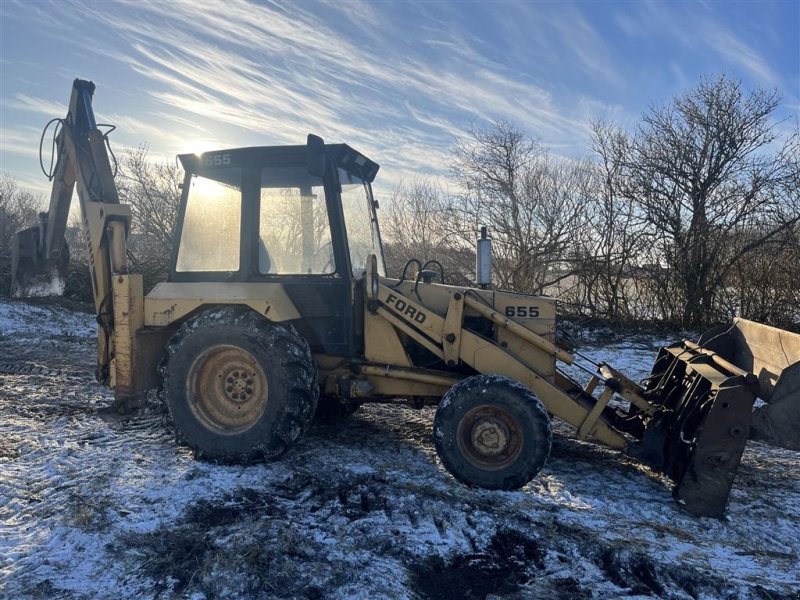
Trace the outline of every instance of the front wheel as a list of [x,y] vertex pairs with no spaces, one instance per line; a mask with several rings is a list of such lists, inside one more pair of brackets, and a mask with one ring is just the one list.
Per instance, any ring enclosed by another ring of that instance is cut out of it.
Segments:
[[527,388],[515,380],[497,375],[477,375],[463,380],[452,387],[445,395],[439,405],[434,422],[434,440],[437,452],[447,470],[457,479],[463,483],[489,489],[516,490],[527,483],[541,470],[550,453],[552,436],[551,423],[546,410],[538,398]]

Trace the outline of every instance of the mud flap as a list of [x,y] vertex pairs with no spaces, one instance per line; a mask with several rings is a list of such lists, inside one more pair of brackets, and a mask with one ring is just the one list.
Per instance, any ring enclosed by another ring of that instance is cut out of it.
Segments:
[[757,381],[753,375],[737,369],[713,353],[689,342],[682,342],[662,349],[645,386],[645,395],[658,409],[658,414],[645,422],[644,433],[640,441],[629,448],[628,453],[669,477],[675,484],[673,495],[688,512],[699,516],[722,517],[749,432],[753,405],[757,392]]

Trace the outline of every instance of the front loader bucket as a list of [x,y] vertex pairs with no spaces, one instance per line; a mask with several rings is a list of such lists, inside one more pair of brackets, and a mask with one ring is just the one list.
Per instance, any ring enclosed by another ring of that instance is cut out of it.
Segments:
[[12,264],[11,293],[12,297],[20,298],[61,295],[64,289],[68,272],[69,260],[69,252],[65,240],[60,252],[48,260],[42,259],[41,242],[41,228],[37,226],[20,231],[15,234],[12,244]]
[[768,404],[754,410],[750,438],[774,445],[800,451],[800,335],[737,317],[732,324],[715,327],[704,333],[698,343],[715,352],[741,369],[754,374],[758,379],[758,397]]
[[656,415],[645,424],[640,441],[629,447],[628,453],[668,476],[676,484],[672,494],[690,512],[698,516],[723,517],[730,490],[746,443],[751,421],[752,406],[756,398],[757,380],[752,374],[744,372],[717,355],[688,340],[662,349],[645,384],[643,394],[657,410]]

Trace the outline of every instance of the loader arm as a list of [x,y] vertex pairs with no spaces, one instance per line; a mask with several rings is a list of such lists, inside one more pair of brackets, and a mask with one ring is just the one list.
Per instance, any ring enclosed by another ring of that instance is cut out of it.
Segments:
[[94,303],[98,324],[98,351],[97,374],[99,380],[108,384],[111,377],[110,364],[115,355],[113,274],[127,275],[126,240],[131,218],[130,207],[120,204],[104,135],[97,125],[92,106],[92,98],[95,87],[92,82],[76,79],[73,83],[68,112],[56,139],[57,161],[52,177],[52,189],[47,213],[41,213],[39,225],[16,233],[12,261],[12,295],[19,297],[59,295],[63,292],[68,264],[66,254],[65,234],[73,193],[77,187],[83,232],[87,245]]
[[[376,312],[390,323],[438,356],[444,357],[446,352],[479,372],[502,374],[523,383],[539,397],[549,412],[595,438],[612,447],[622,450],[627,444],[625,438],[618,432],[598,413],[591,410],[597,405],[581,393],[573,394],[544,377],[522,359],[507,349],[465,328],[461,319],[450,321],[410,298],[381,283],[378,290]],[[485,303],[471,290],[455,291],[450,297],[447,315],[463,315],[465,306],[491,320],[496,320],[543,352],[571,363],[571,356],[546,339],[502,316]],[[401,311],[397,311],[398,300],[402,300]],[[424,315],[424,320],[417,316]]]

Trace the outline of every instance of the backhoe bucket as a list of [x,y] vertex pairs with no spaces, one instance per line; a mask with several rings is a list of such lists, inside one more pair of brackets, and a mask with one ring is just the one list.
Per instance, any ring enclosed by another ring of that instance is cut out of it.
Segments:
[[758,397],[767,404],[754,410],[750,435],[753,439],[794,450],[800,451],[800,335],[737,317],[731,325],[718,326],[705,332],[699,340],[699,344],[715,352],[741,369],[755,375],[758,379]]
[[60,252],[56,253],[54,257],[48,260],[43,259],[41,227],[37,226],[17,232],[14,237],[12,248],[11,296],[18,298],[49,296],[54,296],[63,294],[68,272],[69,260],[69,251],[65,240]]
[[723,516],[730,491],[746,442],[751,422],[752,407],[757,394],[757,380],[755,376],[739,369],[718,355],[690,341],[683,341],[662,349],[641,394],[658,410],[652,419],[645,419],[639,442],[629,447],[628,453],[668,476],[676,484],[672,495],[690,512],[696,515],[718,517]]

